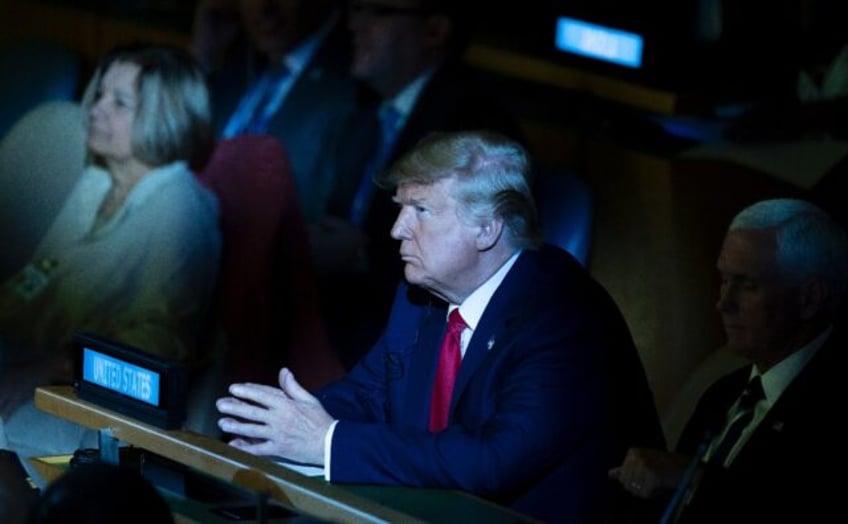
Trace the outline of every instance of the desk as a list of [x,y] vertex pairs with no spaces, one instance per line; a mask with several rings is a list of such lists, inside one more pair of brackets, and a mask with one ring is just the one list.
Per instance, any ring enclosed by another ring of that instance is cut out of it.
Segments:
[[346,486],[330,484],[322,479],[304,476],[266,459],[243,452],[215,439],[183,430],[164,430],[80,399],[71,386],[49,386],[36,388],[35,403],[39,409],[89,428],[108,431],[116,440],[150,451],[168,459],[248,491],[268,494],[269,498],[299,513],[336,522],[392,522],[465,521],[495,523],[518,522],[533,522],[527,517],[470,495],[456,491],[375,486]]
[[565,66],[548,59],[514,51],[483,43],[473,42],[465,53],[465,61],[475,67],[510,77],[559,88],[588,93],[600,99],[625,105],[637,109],[665,115],[677,114],[694,104],[690,96],[684,96],[679,93],[591,72],[574,67]]

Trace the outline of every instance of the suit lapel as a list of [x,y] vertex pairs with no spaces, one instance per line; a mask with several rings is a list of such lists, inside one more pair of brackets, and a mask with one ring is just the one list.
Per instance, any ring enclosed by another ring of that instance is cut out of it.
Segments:
[[432,391],[437,366],[439,349],[446,327],[446,308],[432,307],[432,311],[423,318],[418,332],[410,358],[408,375],[409,379],[407,391],[412,392],[406,396],[404,412],[415,418],[411,423],[419,427],[428,427]]
[[[519,310],[511,305],[523,303],[516,298],[530,278],[526,259],[529,255],[525,253],[521,255],[488,304],[470,341],[465,353],[454,390],[451,412],[471,379],[492,352],[498,351],[512,336],[518,326]],[[428,425],[432,390],[438,363],[439,350],[447,324],[447,312],[445,306],[431,306],[431,312],[422,318],[410,357],[407,390],[410,394],[406,395],[403,412],[414,418],[408,421],[416,426],[424,427]]]
[[534,255],[526,250],[520,256],[492,297],[485,309],[466,350],[453,393],[452,407],[454,407],[473,376],[490,355],[498,351],[513,337],[512,335],[520,324],[518,320],[521,311],[514,305],[524,303],[516,298],[523,290],[532,288],[532,275],[529,270],[530,260]]
[[[756,440],[772,438],[784,430],[786,423],[797,424],[799,419],[815,417],[815,411],[819,406],[826,405],[829,399],[833,398],[832,392],[828,393],[827,388],[831,381],[824,379],[827,375],[828,370],[841,369],[841,365],[833,359],[834,352],[843,348],[835,348],[834,333],[830,338],[787,387],[777,401],[771,408],[751,436],[749,442]],[[829,410],[825,407],[824,412],[830,414]]]

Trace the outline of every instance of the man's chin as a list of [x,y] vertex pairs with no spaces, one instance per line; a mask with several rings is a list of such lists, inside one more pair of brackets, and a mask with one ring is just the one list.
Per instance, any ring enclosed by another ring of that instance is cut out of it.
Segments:
[[752,354],[755,352],[748,343],[730,338],[729,338],[725,345],[726,350],[731,353],[738,356],[746,359],[750,359]]
[[408,263],[404,266],[404,276],[408,283],[415,285],[420,285],[422,281],[420,273],[413,267]]

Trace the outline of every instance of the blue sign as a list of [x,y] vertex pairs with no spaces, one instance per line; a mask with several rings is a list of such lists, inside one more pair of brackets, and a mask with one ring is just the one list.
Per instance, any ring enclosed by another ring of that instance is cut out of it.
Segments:
[[159,406],[160,382],[160,377],[158,373],[88,348],[83,348],[83,379],[91,383],[155,406]]
[[632,68],[639,68],[642,62],[643,44],[643,38],[638,34],[610,28],[566,17],[558,17],[557,22],[555,40],[556,48],[563,51]]

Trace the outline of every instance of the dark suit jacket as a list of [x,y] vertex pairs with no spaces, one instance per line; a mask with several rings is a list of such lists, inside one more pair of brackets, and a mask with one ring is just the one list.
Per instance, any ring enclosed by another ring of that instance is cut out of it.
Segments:
[[[267,133],[281,140],[288,152],[302,210],[307,219],[315,218],[314,184],[318,165],[332,134],[356,107],[357,84],[350,74],[350,36],[344,22],[340,19],[325,38],[269,123]],[[248,50],[227,64],[209,78],[217,130],[221,132],[249,87],[265,65]]]
[[661,429],[642,365],[624,320],[610,297],[567,252],[547,244],[538,250],[525,250],[494,294],[472,336],[457,379],[448,429],[436,435],[427,432],[430,398],[440,343],[446,327],[446,305],[419,289],[401,285],[386,328],[378,343],[348,375],[317,393],[329,414],[340,420],[333,437],[330,478],[333,482],[389,484],[456,489],[478,494],[550,522],[604,522],[611,508],[608,468],[620,462],[628,445],[662,445]]
[[[368,254],[370,268],[366,275],[342,275],[340,279],[323,279],[322,284],[323,303],[333,344],[342,351],[344,360],[350,365],[362,355],[355,348],[369,347],[376,339],[383,321],[391,305],[396,282],[403,276],[397,253],[398,245],[388,234],[399,210],[391,198],[394,190],[377,189],[368,209],[363,227],[369,239]],[[494,94],[494,89],[487,89],[467,65],[450,61],[438,69],[422,91],[395,143],[388,163],[395,160],[431,132],[483,129],[494,129],[523,142],[519,126],[503,102]],[[316,195],[324,191],[328,213],[343,218],[348,216],[353,197],[377,143],[378,127],[376,116],[380,101],[375,94],[363,89],[359,97],[359,110],[353,114],[331,142],[334,149],[324,159],[312,189]],[[339,339],[338,334],[350,337],[350,343]]]
[[[454,131],[488,129],[500,132],[523,143],[524,137],[518,124],[507,103],[499,97],[494,86],[486,86],[473,69],[461,62],[451,61],[438,68],[423,89],[393,147],[389,164],[411,149],[424,137],[435,131]],[[361,142],[351,146],[357,151],[351,152],[347,141],[340,141],[341,147],[349,149],[340,153],[334,163],[336,187],[352,183],[357,185],[376,145],[376,135],[360,137]],[[390,210],[388,227],[395,218],[396,208],[391,201],[391,194],[384,191],[373,199],[365,228],[380,235],[388,230],[386,210]],[[354,126],[355,130],[372,129],[375,134],[377,127],[364,123],[369,120],[374,120],[380,101],[364,95],[361,99],[361,109]]]
[[[844,433],[840,416],[844,409],[840,379],[845,370],[843,337],[835,332],[828,341],[787,388],[754,432],[728,468],[708,467],[685,514],[687,522],[824,522],[830,520],[843,493],[835,493],[838,482],[832,482],[831,477],[844,471]],[[707,430],[716,435],[724,425],[726,413],[741,392],[750,374],[750,367],[745,367],[719,380],[704,393],[680,439],[678,450],[692,455]]]

